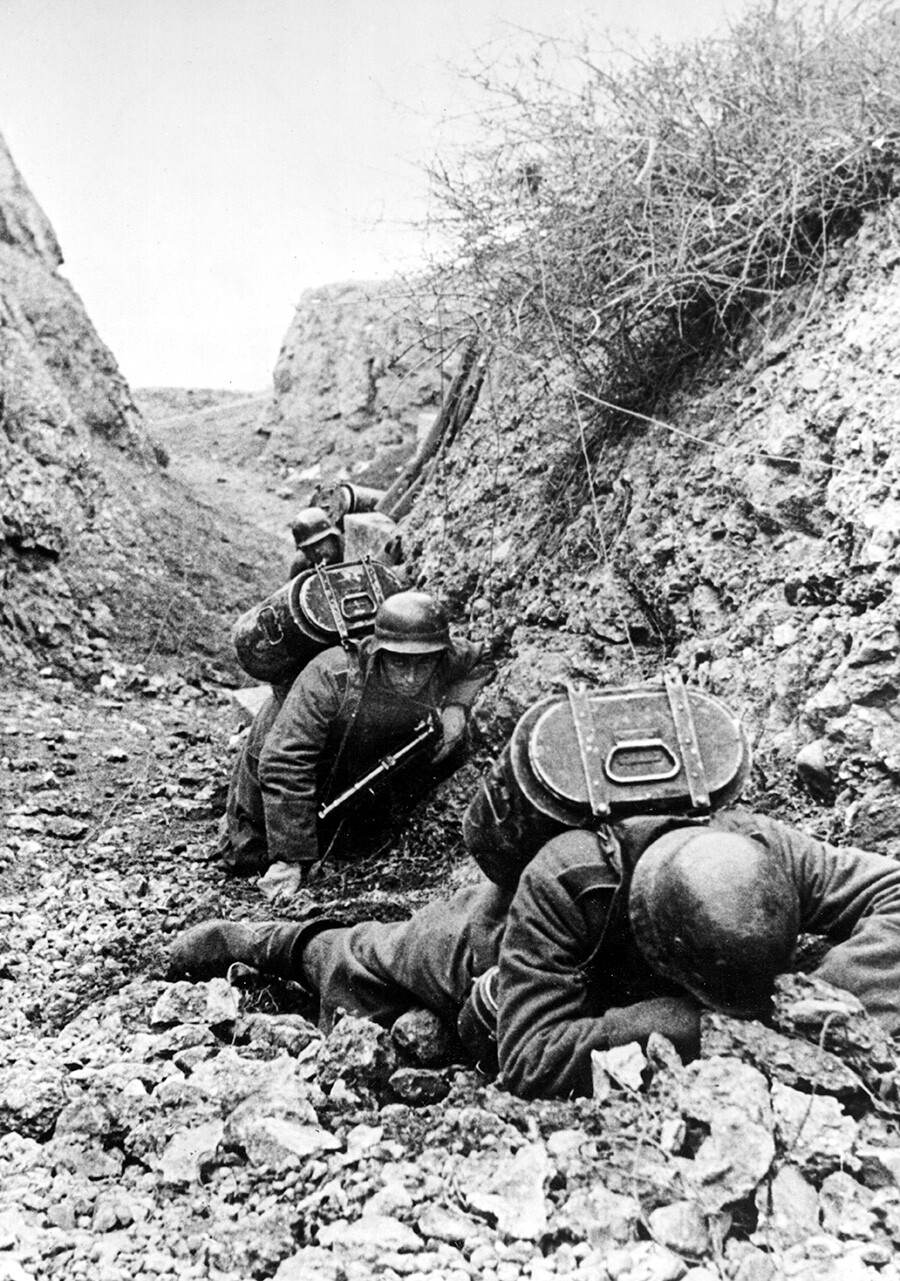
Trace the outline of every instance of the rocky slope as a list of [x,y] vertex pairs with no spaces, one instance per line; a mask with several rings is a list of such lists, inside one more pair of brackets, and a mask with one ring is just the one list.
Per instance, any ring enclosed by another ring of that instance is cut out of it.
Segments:
[[258,430],[268,436],[267,457],[300,471],[305,481],[351,477],[359,483],[386,488],[415,446],[418,428],[433,419],[445,378],[439,331],[430,334],[422,322],[420,305],[412,306],[399,283],[343,284],[307,290],[303,293],[275,364],[273,394],[258,423]]
[[558,389],[549,413],[505,415],[483,402],[417,504],[406,538],[421,579],[455,602],[459,618],[498,644],[506,659],[488,716],[500,741],[528,702],[569,678],[617,684],[655,678],[667,664],[722,698],[745,718],[756,746],[755,795],[789,815],[810,808],[810,792],[794,786],[798,751],[821,829],[892,852],[900,825],[900,747],[895,703],[900,685],[897,572],[900,555],[900,438],[896,388],[900,299],[900,205],[869,218],[852,241],[834,253],[818,287],[785,294],[748,336],[741,350],[706,368],[657,421],[623,420],[614,431],[598,428],[589,403]]
[[0,659],[6,667],[59,663],[69,674],[88,675],[96,646],[111,643],[147,657],[191,653],[221,655],[227,639],[227,618],[263,586],[274,552],[272,540],[251,527],[236,537],[164,470],[165,453],[152,442],[110,351],[98,337],[76,293],[59,271],[63,258],[50,224],[29,191],[0,138]]

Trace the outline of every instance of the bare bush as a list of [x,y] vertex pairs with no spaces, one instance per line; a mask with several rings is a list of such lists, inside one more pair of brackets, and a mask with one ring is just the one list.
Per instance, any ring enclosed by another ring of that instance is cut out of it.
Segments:
[[[857,228],[865,211],[894,196],[900,129],[900,16],[865,2],[851,9],[767,6],[750,11],[726,36],[601,64],[584,49],[568,51],[567,64],[558,45],[546,42],[509,77],[476,76],[487,95],[480,140],[453,171],[440,165],[432,172],[441,197],[443,230],[452,238],[456,254],[435,273],[434,286],[447,301],[474,300],[474,320],[488,342],[532,366],[561,368],[592,403],[652,413],[689,365],[741,333],[759,306],[785,287],[822,269],[833,246]],[[565,62],[567,79],[577,67],[580,82],[574,88],[558,78]]]

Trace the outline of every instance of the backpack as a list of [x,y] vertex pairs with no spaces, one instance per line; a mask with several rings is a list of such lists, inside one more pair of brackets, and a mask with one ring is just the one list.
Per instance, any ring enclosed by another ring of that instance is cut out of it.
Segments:
[[749,776],[752,752],[741,722],[718,699],[703,691],[686,688],[678,675],[668,675],[661,684],[593,690],[568,685],[566,694],[550,696],[534,704],[520,719],[499,758],[490,766],[463,817],[465,846],[491,881],[513,889],[525,865],[549,839],[575,827],[599,831],[617,819],[642,814],[681,814],[700,818],[737,799]]
[[340,644],[348,646],[372,633],[378,607],[385,598],[402,589],[397,575],[381,563],[363,560],[315,567],[302,572],[264,600],[245,612],[234,625],[232,637],[238,661],[245,672],[256,679],[278,684],[292,681],[313,657],[327,648]]

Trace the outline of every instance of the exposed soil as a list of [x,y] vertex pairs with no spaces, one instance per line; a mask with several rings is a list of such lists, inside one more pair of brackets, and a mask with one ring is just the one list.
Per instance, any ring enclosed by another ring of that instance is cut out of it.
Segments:
[[270,395],[266,392],[249,395],[208,390],[152,388],[135,392],[136,403],[150,425],[151,435],[164,447],[169,459],[169,474],[186,484],[203,504],[219,512],[253,524],[265,532],[286,540],[287,556],[291,545],[289,531],[296,485],[284,467],[270,462],[265,456],[267,437],[255,430]]

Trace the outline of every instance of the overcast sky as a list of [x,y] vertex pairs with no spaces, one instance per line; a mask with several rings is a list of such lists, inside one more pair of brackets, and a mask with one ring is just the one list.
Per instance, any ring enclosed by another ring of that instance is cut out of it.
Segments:
[[745,7],[742,0],[569,0],[135,0],[0,0],[0,133],[61,241],[67,274],[131,384],[254,389],[269,387],[278,350],[302,290],[338,280],[381,278],[418,262],[422,243],[415,226],[427,212],[427,183],[422,165],[464,136],[472,121],[454,65],[464,66],[476,48],[488,57],[527,38],[526,31],[577,37],[584,29],[634,31],[640,39],[705,34]]

